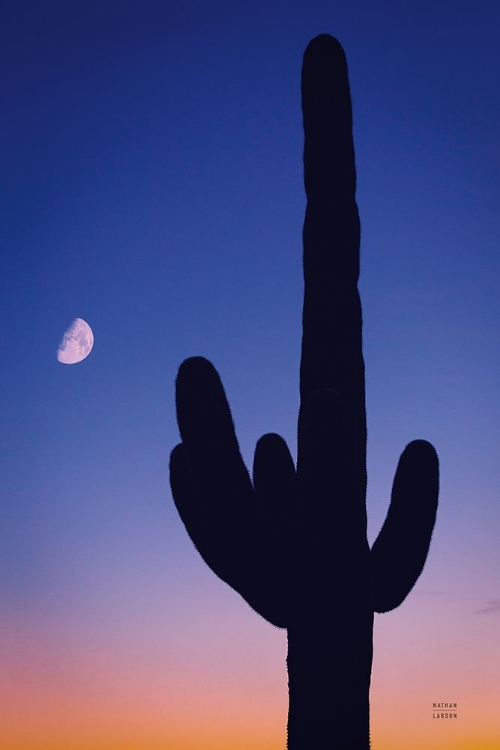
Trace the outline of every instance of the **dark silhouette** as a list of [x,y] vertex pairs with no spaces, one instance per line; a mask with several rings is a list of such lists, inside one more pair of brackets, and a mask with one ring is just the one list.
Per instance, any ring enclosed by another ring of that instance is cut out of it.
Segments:
[[176,383],[177,416],[182,442],[172,451],[170,467],[172,494],[188,533],[207,564],[271,624],[288,629],[289,716],[288,721],[288,747],[292,750],[326,747],[338,750],[367,750],[369,746],[369,696],[374,612],[387,612],[403,602],[423,569],[435,520],[438,494],[438,459],[430,443],[420,440],[408,444],[399,461],[387,518],[371,551],[366,537],[366,420],[361,308],[358,292],[360,227],[355,196],[355,174],[350,93],[345,56],[339,42],[326,34],[311,40],[303,57],[302,96],[305,138],[304,163],[307,206],[303,233],[305,291],[304,298],[297,470],[282,437],[267,433],[256,443],[252,482],[240,454],[229,407],[218,373],[206,359],[192,357],[181,364]]

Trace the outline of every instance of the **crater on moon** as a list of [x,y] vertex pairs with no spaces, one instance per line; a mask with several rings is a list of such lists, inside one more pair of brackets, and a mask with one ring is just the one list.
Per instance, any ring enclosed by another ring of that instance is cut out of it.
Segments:
[[94,342],[94,338],[92,330],[86,321],[80,318],[76,318],[64,333],[57,351],[57,358],[59,362],[66,364],[78,363],[87,357],[92,349]]

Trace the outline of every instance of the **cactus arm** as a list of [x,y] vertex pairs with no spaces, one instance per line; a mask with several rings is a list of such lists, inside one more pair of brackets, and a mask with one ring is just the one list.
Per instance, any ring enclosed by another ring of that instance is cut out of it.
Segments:
[[194,357],[184,361],[179,369],[176,385],[177,416],[182,442],[173,449],[170,460],[170,479],[173,498],[180,516],[194,544],[205,561],[218,576],[241,594],[256,611],[276,626],[284,628],[284,562],[279,540],[268,523],[262,523],[261,512],[246,468],[240,454],[230,410],[217,372],[208,361],[200,357]]
[[[240,516],[247,513],[252,491],[249,475],[241,457],[229,405],[218,373],[208,360],[201,357],[193,357],[184,361],[180,366],[176,382],[176,403],[177,419],[181,437],[190,461],[197,467],[197,473],[202,479],[202,487],[208,482],[210,489],[217,489],[217,493],[210,499],[210,513],[217,518],[219,524],[226,525],[228,516],[236,524],[241,524]],[[242,501],[234,501],[234,491],[244,492]]]
[[253,482],[256,498],[259,505],[262,520],[273,530],[279,540],[280,545],[287,545],[293,532],[293,516],[295,511],[297,498],[297,481],[294,463],[287,445],[281,436],[270,432],[261,437],[257,443],[253,463]]
[[423,569],[429,549],[437,511],[439,487],[439,468],[437,455],[432,445],[425,440],[415,440],[406,447],[399,461],[393,484],[391,503],[383,526],[371,550],[370,559],[372,582],[372,593],[374,610],[379,613],[390,611],[401,604],[415,584]]

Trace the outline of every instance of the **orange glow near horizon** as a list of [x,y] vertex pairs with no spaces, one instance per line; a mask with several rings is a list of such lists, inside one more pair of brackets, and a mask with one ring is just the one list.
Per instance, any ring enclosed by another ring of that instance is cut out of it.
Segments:
[[[200,657],[211,644],[193,645],[192,658],[162,650],[154,642],[141,649],[136,643],[86,641],[64,631],[50,633],[13,621],[0,627],[2,672],[0,676],[0,717],[2,747],[16,750],[220,750],[284,750],[286,739],[287,694],[284,655],[271,642],[273,659],[267,658],[264,651],[248,665],[248,655],[232,658],[224,665]],[[485,668],[491,657],[491,639],[485,638],[493,622],[480,617],[472,621],[478,632],[477,649],[457,659],[460,637],[445,648],[429,629],[418,632],[416,621],[417,601],[406,610],[376,619],[371,700],[371,750],[467,750],[495,750],[498,746],[495,670]],[[433,701],[458,701],[458,719],[432,719]]]
[[215,682],[203,662],[197,671],[193,665],[172,669],[160,660],[144,662],[132,654],[83,647],[79,653],[62,639],[59,643],[43,637],[37,638],[22,628],[7,632],[2,628],[2,673],[0,677],[0,717],[2,745],[10,750],[100,750],[184,750],[249,750],[257,746],[263,750],[279,750],[286,725],[286,695],[259,694],[236,673],[226,680]]

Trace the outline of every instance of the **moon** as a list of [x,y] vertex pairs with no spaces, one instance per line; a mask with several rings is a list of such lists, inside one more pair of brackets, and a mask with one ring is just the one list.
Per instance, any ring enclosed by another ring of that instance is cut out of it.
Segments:
[[80,318],[76,318],[67,329],[63,335],[57,351],[57,358],[59,362],[66,364],[72,364],[80,362],[86,358],[90,353],[93,347],[94,341],[94,337],[92,329],[86,321]]

